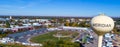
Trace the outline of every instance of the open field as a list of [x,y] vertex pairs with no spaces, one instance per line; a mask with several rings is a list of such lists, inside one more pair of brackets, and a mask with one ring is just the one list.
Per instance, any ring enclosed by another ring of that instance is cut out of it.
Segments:
[[[37,43],[42,43],[46,41],[50,41],[48,40],[56,42],[60,40],[62,40],[71,41],[74,37],[78,35],[79,33],[71,31],[52,31],[54,32],[50,32],[42,35],[36,36],[30,39],[32,40],[29,41]],[[61,34],[64,36],[71,36],[69,37],[61,37],[60,38],[52,36],[58,33]]]

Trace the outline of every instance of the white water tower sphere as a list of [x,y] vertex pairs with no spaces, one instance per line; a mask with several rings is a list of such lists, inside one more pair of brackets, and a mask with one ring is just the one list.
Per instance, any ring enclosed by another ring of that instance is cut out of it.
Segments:
[[92,17],[91,24],[91,25],[93,29],[95,32],[96,33],[99,35],[102,35],[110,31],[114,28],[114,23],[113,19],[103,14],[100,14],[100,15],[93,18]]

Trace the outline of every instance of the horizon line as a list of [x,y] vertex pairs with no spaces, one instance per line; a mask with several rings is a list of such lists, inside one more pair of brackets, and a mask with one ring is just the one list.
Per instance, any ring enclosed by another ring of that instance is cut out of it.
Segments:
[[[0,15],[1,16],[12,16],[16,17],[21,16],[31,16],[29,17],[33,16],[34,18],[34,16],[39,17],[94,17],[98,15],[86,16],[71,16],[65,15],[67,16],[63,15],[65,16],[61,15],[52,15],[54,16],[50,15]],[[120,16],[111,16],[109,17],[116,18],[120,18]]]

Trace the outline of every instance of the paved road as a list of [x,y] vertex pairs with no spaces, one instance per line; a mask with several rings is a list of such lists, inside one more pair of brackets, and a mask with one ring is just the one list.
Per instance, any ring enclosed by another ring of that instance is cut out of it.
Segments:
[[80,31],[80,36],[75,40],[79,40],[85,37],[87,33],[92,35],[94,38],[93,43],[89,43],[87,44],[86,42],[85,47],[97,47],[97,40],[98,42],[97,38],[98,36],[93,32],[84,31]]
[[85,47],[97,47],[98,43],[97,45],[98,39],[98,38],[97,34],[93,33],[93,37],[94,37],[93,43],[85,44]]
[[22,32],[13,34],[9,34],[8,37],[15,39],[15,41],[23,42],[28,43],[28,41],[27,40],[32,37],[35,36],[45,33],[47,29],[46,28],[42,28],[42,29],[35,30]]
[[[42,29],[35,30],[22,32],[21,33],[9,34],[8,37],[14,38],[16,41],[28,43],[30,41],[27,41],[28,39],[34,36],[35,36],[46,33],[47,28],[46,30],[46,28],[42,28]],[[94,38],[93,43],[85,44],[85,47],[97,47],[97,35],[93,32],[94,33],[90,33],[92,34],[95,39]],[[80,36],[76,39],[81,39],[87,34],[85,33],[89,33],[91,32],[85,31],[80,31]]]

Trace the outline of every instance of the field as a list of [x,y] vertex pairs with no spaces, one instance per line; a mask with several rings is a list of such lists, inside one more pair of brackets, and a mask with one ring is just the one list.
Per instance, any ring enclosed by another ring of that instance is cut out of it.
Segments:
[[[71,41],[74,37],[75,39],[75,35],[76,37],[79,33],[78,32],[70,31],[52,31],[54,32],[50,32],[42,35],[36,36],[30,39],[31,42],[40,43],[42,43],[46,41],[52,41],[56,42],[60,40],[69,41]],[[57,34],[58,34],[58,33],[64,36],[71,36],[69,37],[59,37],[61,38],[58,37],[52,36]]]

